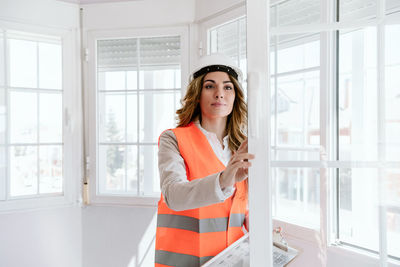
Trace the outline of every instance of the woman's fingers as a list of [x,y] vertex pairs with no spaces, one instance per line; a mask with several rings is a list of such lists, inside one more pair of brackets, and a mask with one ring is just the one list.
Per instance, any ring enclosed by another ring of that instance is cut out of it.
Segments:
[[248,168],[252,166],[252,162],[245,160],[254,158],[254,155],[246,153],[242,153],[242,154],[238,156],[236,160],[234,162],[230,162],[222,174],[220,179],[220,186],[225,187],[233,184],[241,179],[245,178],[248,174]]
[[249,168],[241,168],[237,170],[236,176],[237,178],[242,179],[248,177]]
[[251,167],[251,162],[245,161],[239,161],[241,162],[237,162],[232,165],[233,168],[236,169],[243,168],[247,168]]
[[246,138],[242,143],[238,149],[237,152],[242,152],[246,151],[247,153],[248,147],[248,139]]
[[239,153],[241,154],[236,154],[235,157],[232,157],[230,162],[229,163],[229,164],[233,164],[239,161],[247,161],[255,158],[254,154],[246,153]]
[[238,168],[235,175],[235,182],[241,181],[242,180],[248,176],[248,170],[250,166],[251,168],[251,162],[242,162],[238,164]]

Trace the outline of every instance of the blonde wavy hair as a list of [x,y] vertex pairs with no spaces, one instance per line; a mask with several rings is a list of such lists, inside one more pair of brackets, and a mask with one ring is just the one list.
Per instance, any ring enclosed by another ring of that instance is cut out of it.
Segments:
[[[234,77],[228,74],[229,77],[234,86],[235,94],[235,98],[232,111],[228,116],[227,121],[226,129],[228,136],[228,147],[233,152],[237,151],[237,150],[246,137],[247,129],[247,104],[245,101],[244,94],[240,84]],[[199,102],[203,85],[203,81],[206,74],[204,74],[192,80],[188,86],[187,91],[184,97],[181,101],[182,107],[176,111],[178,124],[177,127],[185,127],[197,118],[198,116],[201,122],[201,112]]]

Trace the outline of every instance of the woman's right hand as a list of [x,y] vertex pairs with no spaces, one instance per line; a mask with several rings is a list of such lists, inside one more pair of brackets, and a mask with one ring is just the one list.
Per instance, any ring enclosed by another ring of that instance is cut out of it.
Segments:
[[225,169],[220,176],[219,181],[222,190],[227,187],[232,186],[236,183],[241,181],[248,177],[248,169],[251,165],[251,162],[249,160],[256,158],[253,154],[248,153],[248,139],[246,139],[240,146],[236,152],[234,153]]

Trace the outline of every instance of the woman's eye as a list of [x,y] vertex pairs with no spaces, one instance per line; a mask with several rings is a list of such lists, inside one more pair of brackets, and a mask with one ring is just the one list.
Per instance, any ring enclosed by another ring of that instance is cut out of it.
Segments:
[[230,86],[226,86],[225,89],[227,90],[231,90],[234,89]]
[[208,84],[204,86],[206,87],[204,88],[208,89],[213,88],[213,85]]

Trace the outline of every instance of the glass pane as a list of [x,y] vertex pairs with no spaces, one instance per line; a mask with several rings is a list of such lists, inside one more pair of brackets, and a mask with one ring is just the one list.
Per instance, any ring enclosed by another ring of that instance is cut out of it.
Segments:
[[181,87],[181,70],[179,69],[180,70],[175,70],[174,75],[175,73],[175,88],[177,89],[181,89],[182,85]]
[[239,67],[241,69],[243,76],[243,88],[245,92],[245,96],[247,97],[247,55],[246,51],[247,47],[246,24],[246,18],[243,18],[239,20]]
[[125,152],[125,146],[111,145],[100,145],[99,148],[99,191],[100,194],[118,194],[126,192],[126,185]]
[[301,161],[305,160],[312,161],[319,161],[321,156],[320,153],[320,148],[319,146],[315,146],[313,147],[309,146],[308,148],[300,149],[296,150],[292,148],[287,149],[281,148],[276,149],[275,154],[276,154],[274,159],[276,160],[287,161]]
[[138,193],[138,151],[137,146],[127,146],[127,192],[137,196]]
[[[386,65],[390,66],[393,65],[400,65],[400,51],[398,48],[400,45],[400,26],[399,24],[397,25],[389,25],[385,26],[385,61]],[[399,2],[398,0],[399,4],[400,6],[400,0]]]
[[37,143],[37,93],[23,92],[10,92],[10,137],[11,143]]
[[6,169],[6,148],[4,145],[0,144],[0,200],[5,200],[6,196],[6,180],[7,176]]
[[[378,250],[378,209],[379,197],[377,188],[379,188],[378,178],[378,171],[371,169],[344,169],[340,171],[340,199],[340,229],[341,239],[347,242],[374,250]],[[386,203],[400,198],[400,171],[395,169],[389,169],[383,174],[384,182],[384,189],[385,191],[383,195],[386,199]],[[399,256],[394,244],[399,244],[399,223],[396,215],[389,212],[387,215],[387,227],[388,233],[387,238],[389,254],[393,256]]]
[[384,184],[383,200],[385,204],[389,204],[390,208],[387,213],[387,242],[388,254],[395,257],[400,258],[400,252],[399,248],[400,240],[400,169],[386,169],[383,175],[384,179]]
[[400,132],[400,59],[400,50],[398,49],[400,46],[400,25],[392,25],[386,26],[385,53],[385,83],[386,87],[385,96],[385,118],[386,148],[385,148],[387,160],[396,161],[400,161],[400,138],[399,140]]
[[[276,93],[277,88],[275,88],[275,78],[271,78],[270,81],[270,85],[271,103],[271,118],[270,116],[271,122],[270,122],[271,127],[270,132],[271,130],[271,146],[275,146],[277,145],[276,142],[276,113],[275,115],[276,104],[277,104],[275,100],[274,101],[274,96]],[[273,156],[273,152],[271,155]]]
[[139,89],[171,89],[180,88],[180,66],[156,67],[147,67],[141,68],[140,74],[140,78]]
[[320,222],[320,169],[296,168],[272,168],[274,192],[273,201],[273,213],[275,218],[301,225],[311,227],[316,229],[319,228]]
[[215,44],[216,46],[215,48],[211,48],[211,50],[225,55],[229,57],[233,60],[238,64],[240,39],[239,38],[239,21],[237,20],[232,22],[224,24],[215,28],[217,39],[215,42],[211,40],[211,44]]
[[37,194],[38,190],[37,175],[37,147],[31,146],[10,146],[10,193],[11,197],[26,195],[30,195]]
[[99,127],[99,138],[100,142],[125,142],[126,110],[125,105],[126,97],[125,93],[117,93],[113,94],[109,93],[99,93],[99,120],[100,118]]
[[[270,75],[274,75],[276,74],[275,65],[275,46],[271,46],[270,59]],[[273,88],[272,86],[271,88]]]
[[320,88],[319,75],[319,71],[311,71],[313,72],[302,73],[278,78],[278,96],[273,95],[272,104],[274,108],[276,100],[277,114],[277,141],[278,145],[284,145],[306,147],[320,144],[319,109],[319,94]]
[[5,147],[6,141],[6,120],[7,116],[6,111],[6,92],[4,87],[1,86],[4,84],[4,64],[3,66],[4,61],[3,44],[2,34],[0,31],[0,55],[0,71],[0,200],[5,200],[6,196],[6,145]]
[[39,88],[58,89],[62,89],[62,49],[60,44],[39,43]]
[[[246,49],[247,45],[246,41],[247,39],[246,30],[246,18],[243,18],[239,20],[239,37],[240,55],[240,59],[246,59],[247,57]],[[240,67],[242,67],[242,64],[240,64]]]
[[5,84],[5,66],[4,49],[4,36],[2,31],[0,28],[0,87],[4,86]]
[[176,92],[178,91],[175,91],[175,103],[174,112],[174,116],[176,116],[176,115],[175,111],[181,108],[182,106],[181,101],[182,95],[180,91]]
[[128,90],[134,90],[138,88],[138,84],[137,79],[138,79],[137,75],[137,71],[128,71],[126,72],[127,78],[127,86],[126,86]]
[[124,71],[109,71],[105,72],[99,72],[98,75],[98,90],[125,90],[126,88],[126,72]]
[[62,132],[63,128],[62,121],[62,110],[63,106],[61,93],[53,93],[49,94],[41,93],[39,95],[40,101],[39,114],[39,128],[40,142],[55,143],[62,143]]
[[210,54],[213,54],[218,52],[217,49],[218,33],[217,29],[213,29],[209,31],[209,38]]
[[175,112],[173,105],[170,105],[175,101],[173,92],[169,91],[165,92],[150,92],[140,93],[140,141],[147,142],[158,142],[158,138],[164,130],[174,128],[175,124],[174,116]]
[[40,176],[39,193],[61,193],[63,190],[63,158],[62,145],[58,146],[40,146],[39,150],[40,156]]
[[134,93],[128,93],[127,98],[127,114],[128,118],[127,123],[127,142],[137,142],[138,140],[138,100],[137,94],[136,92]]
[[22,87],[37,88],[38,83],[37,80],[37,43],[32,41],[10,39],[9,42],[10,73],[10,85],[13,87]]
[[379,229],[378,222],[378,190],[379,186],[378,179],[378,171],[374,169],[352,168],[354,169],[340,169],[339,175],[340,185],[339,232],[339,236],[342,241],[373,250],[378,250],[379,243],[378,230]]
[[308,35],[310,36],[302,35],[284,35],[278,37],[277,65],[277,69],[278,73],[282,73],[287,72],[309,68],[316,67],[320,66],[320,38],[319,34],[315,35]]
[[377,13],[377,0],[339,0],[339,21],[353,21],[361,19],[368,19],[376,17]]
[[0,87],[0,145],[5,144],[6,140],[6,120],[7,116],[6,101],[6,92],[5,88]]
[[400,214],[398,213],[392,212],[388,212],[387,215],[387,248],[388,254],[395,257],[400,258],[400,252],[399,248],[400,240]]
[[383,198],[384,203],[386,203],[390,205],[398,205],[400,208],[400,169],[385,169],[384,173],[383,174],[383,180],[384,190],[383,194],[384,200]]
[[339,160],[377,160],[377,131],[378,127],[377,122],[377,82],[376,71],[377,63],[376,33],[376,29],[372,27],[364,29],[340,34],[339,47],[339,121]]
[[271,20],[270,21],[272,27],[286,26],[293,25],[301,25],[313,23],[319,23],[321,15],[321,1],[317,0],[290,0],[288,1],[274,1],[271,6],[270,13]]
[[141,146],[140,149],[140,195],[145,195],[160,196],[160,184],[158,166],[158,146]]

